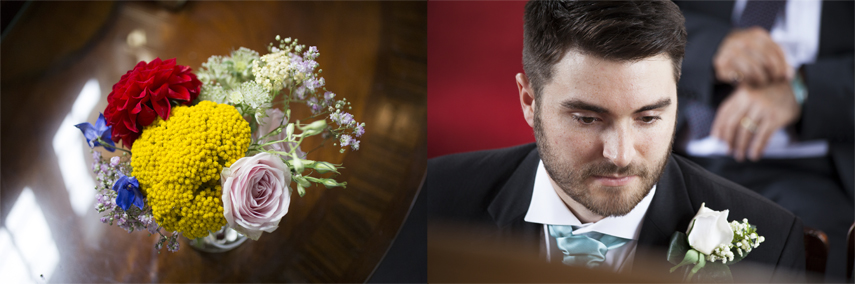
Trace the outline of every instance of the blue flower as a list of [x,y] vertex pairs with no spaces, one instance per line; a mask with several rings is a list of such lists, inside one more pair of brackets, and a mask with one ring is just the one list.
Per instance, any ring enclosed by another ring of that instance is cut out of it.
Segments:
[[145,206],[142,194],[139,188],[139,183],[135,177],[129,177],[119,172],[119,179],[114,184],[112,189],[118,193],[115,203],[125,211],[129,209],[132,204],[141,209]]
[[83,133],[87,141],[87,144],[91,147],[104,146],[96,140],[99,138],[111,146],[112,147],[105,147],[108,151],[113,152],[115,151],[115,145],[111,137],[111,126],[107,126],[103,114],[100,114],[95,126],[87,122],[81,123],[74,126],[79,128]]

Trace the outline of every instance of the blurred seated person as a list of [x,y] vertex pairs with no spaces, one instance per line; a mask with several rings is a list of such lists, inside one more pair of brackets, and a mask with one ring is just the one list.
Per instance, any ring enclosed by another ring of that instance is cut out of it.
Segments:
[[845,269],[846,234],[853,221],[853,132],[855,128],[853,74],[853,1],[767,1],[739,0],[702,2],[690,1],[677,1],[685,17],[688,36],[682,78],[679,83],[680,113],[675,151],[689,156],[692,160],[713,172],[759,193],[788,209],[803,220],[806,226],[824,231],[829,236],[830,252],[826,275],[843,280]]
[[[745,188],[715,175],[671,151],[677,118],[677,88],[686,40],[684,20],[677,6],[671,1],[529,1],[525,7],[523,63],[525,73],[515,75],[524,119],[534,130],[536,143],[501,149],[449,155],[429,160],[424,187],[428,197],[428,222],[460,225],[485,233],[496,241],[512,242],[508,247],[531,247],[541,249],[545,261],[621,273],[650,272],[642,267],[657,262],[668,268],[666,252],[674,232],[686,232],[697,212],[705,207],[729,212],[720,222],[748,219],[766,237],[765,242],[734,266],[734,281],[747,281],[749,275],[756,281],[799,281],[786,272],[804,273],[805,261],[802,224],[798,218],[780,206]],[[772,271],[736,272],[752,263],[770,266]],[[636,260],[636,256],[657,249],[659,258]]]

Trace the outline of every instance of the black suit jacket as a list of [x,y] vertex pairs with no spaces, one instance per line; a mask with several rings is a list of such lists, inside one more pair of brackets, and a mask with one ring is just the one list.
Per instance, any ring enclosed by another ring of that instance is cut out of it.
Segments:
[[[803,103],[801,118],[796,124],[798,138],[804,140],[822,139],[829,142],[829,155],[834,164],[842,186],[851,199],[855,194],[853,187],[855,180],[855,106],[855,1],[822,1],[817,60],[813,63],[804,65],[802,69],[808,91],[808,99]],[[678,90],[680,101],[696,100],[709,105],[716,109],[718,104],[733,91],[730,86],[716,83],[713,58],[722,40],[734,28],[731,24],[734,1],[675,1],[684,15],[688,37]],[[685,111],[680,109],[678,119],[678,130],[685,130]]]
[[[730,209],[729,220],[741,220],[745,218],[758,227],[758,233],[766,237],[766,241],[751,253],[744,261],[764,264],[775,268],[775,273],[767,275],[751,275],[752,279],[793,282],[793,278],[785,278],[785,271],[803,273],[805,264],[803,237],[803,228],[800,220],[786,210],[751,191],[724,179],[714,175],[682,157],[671,155],[644,220],[638,242],[638,250],[662,249],[662,266],[667,266],[664,253],[667,249],[671,235],[677,231],[685,232],[702,203],[714,210]],[[510,148],[450,155],[428,160],[428,172],[424,187],[428,195],[428,222],[450,222],[490,229],[496,238],[521,238],[533,243],[540,243],[542,225],[524,222],[524,218],[531,200],[536,170],[540,159],[535,144],[528,144]],[[734,270],[734,278],[737,282],[742,276],[738,270]]]

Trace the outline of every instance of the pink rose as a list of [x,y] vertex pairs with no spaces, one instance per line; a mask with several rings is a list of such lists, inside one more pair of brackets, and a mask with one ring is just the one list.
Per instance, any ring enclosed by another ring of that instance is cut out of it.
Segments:
[[267,153],[259,153],[254,156],[241,158],[229,167],[224,168],[221,177],[223,188],[223,202],[224,214],[230,227],[256,241],[260,236],[262,231],[272,232],[278,228],[278,224],[282,217],[287,213],[290,201],[291,190],[289,186],[291,179],[291,172],[278,156]]

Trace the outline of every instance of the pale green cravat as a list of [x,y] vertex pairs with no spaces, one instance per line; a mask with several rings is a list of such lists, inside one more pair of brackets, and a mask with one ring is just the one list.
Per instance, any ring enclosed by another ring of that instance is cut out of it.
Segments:
[[548,227],[550,236],[555,237],[558,248],[564,253],[563,263],[567,265],[580,266],[584,266],[590,268],[599,267],[605,260],[606,253],[610,250],[617,248],[627,243],[630,240],[596,232],[591,232],[584,235],[574,235],[572,226],[566,225],[549,225]]

